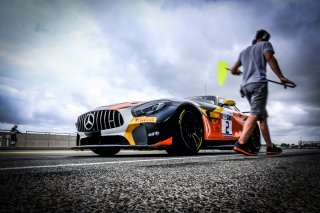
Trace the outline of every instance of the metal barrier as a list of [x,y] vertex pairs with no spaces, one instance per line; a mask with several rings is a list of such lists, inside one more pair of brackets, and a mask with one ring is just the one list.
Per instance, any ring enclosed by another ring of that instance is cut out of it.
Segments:
[[12,133],[10,131],[6,130],[0,130],[0,147],[27,147],[34,148],[55,147],[66,148],[77,145],[76,144],[76,133],[62,133],[46,132],[26,131],[26,133],[18,133],[17,136],[17,141],[15,145],[11,144],[11,137]]
[[9,147],[11,143],[11,135],[12,133],[8,130],[0,130],[0,147]]

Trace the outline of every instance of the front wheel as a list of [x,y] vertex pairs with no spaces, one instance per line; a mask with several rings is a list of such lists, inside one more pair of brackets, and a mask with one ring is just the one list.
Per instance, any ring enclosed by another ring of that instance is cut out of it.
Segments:
[[203,140],[203,126],[200,113],[198,113],[194,110],[189,109],[185,109],[180,112],[178,117],[178,121],[175,127],[174,132],[173,142],[173,146],[167,149],[167,153],[171,155],[192,155],[197,154],[202,144]]
[[116,148],[109,148],[107,149],[92,149],[92,150],[94,153],[104,157],[108,157],[116,155],[119,151],[120,153],[120,149]]

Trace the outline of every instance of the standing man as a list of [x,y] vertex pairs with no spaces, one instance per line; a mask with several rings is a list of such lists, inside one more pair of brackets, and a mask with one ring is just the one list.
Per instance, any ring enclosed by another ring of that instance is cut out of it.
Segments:
[[17,142],[17,138],[16,134],[21,132],[18,130],[18,126],[16,125],[14,125],[14,128],[13,126],[10,132],[11,132],[11,145],[15,146]]
[[251,108],[250,116],[247,119],[244,124],[241,136],[234,146],[233,150],[246,155],[253,156],[257,155],[246,143],[253,131],[258,120],[260,123],[260,129],[261,131],[267,146],[267,155],[277,154],[282,152],[281,148],[279,148],[272,143],[267,122],[268,115],[266,109],[268,89],[266,74],[266,68],[267,62],[283,84],[289,84],[295,86],[295,83],[286,78],[282,73],[275,57],[273,48],[269,40],[271,36],[266,30],[261,29],[257,31],[255,38],[250,46],[241,52],[238,60],[232,68],[232,74],[236,75],[240,75],[239,67],[243,65],[243,78],[241,86],[243,93],[249,101]]

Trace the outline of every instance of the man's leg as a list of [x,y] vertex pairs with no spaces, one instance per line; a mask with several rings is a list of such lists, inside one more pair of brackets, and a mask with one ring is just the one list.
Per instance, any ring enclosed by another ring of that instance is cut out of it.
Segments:
[[241,135],[238,141],[239,144],[245,144],[251,135],[255,127],[257,120],[257,116],[255,115],[250,115],[245,122]]
[[282,152],[282,149],[277,147],[277,146],[272,143],[271,139],[267,122],[267,119],[266,119],[260,122],[260,129],[264,138],[265,141],[267,145],[266,155],[271,155],[278,154]]
[[256,156],[257,154],[257,153],[252,151],[250,146],[248,146],[245,144],[251,135],[255,127],[257,120],[257,116],[255,115],[250,115],[245,122],[241,135],[239,139],[235,144],[233,148],[234,151],[241,153],[245,155],[252,156]]
[[251,108],[251,115],[247,117],[243,127],[242,132],[239,139],[238,140],[235,144],[233,148],[234,151],[250,156],[256,156],[257,154],[256,152],[252,151],[252,150],[251,146],[246,145],[247,142],[254,130],[258,119],[258,114],[259,114],[261,110],[261,106],[265,106],[265,97],[266,97],[264,92],[263,89],[265,89],[266,85],[256,84],[249,84],[246,86],[242,87],[242,89],[250,104]]
[[266,120],[260,121],[260,129],[262,134],[267,146],[272,147],[272,143],[269,130],[267,122],[267,119],[264,119]]

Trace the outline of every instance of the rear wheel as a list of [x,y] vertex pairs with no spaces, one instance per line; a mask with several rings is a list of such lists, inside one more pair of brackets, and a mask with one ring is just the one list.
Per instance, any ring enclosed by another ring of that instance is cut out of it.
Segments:
[[106,149],[92,149],[92,151],[96,154],[100,155],[101,156],[107,157],[116,155],[119,151],[120,153],[120,149],[116,148],[110,148]]
[[260,130],[258,124],[256,124],[255,128],[252,134],[247,142],[248,146],[250,147],[252,151],[258,153],[260,151],[261,145],[260,134]]
[[177,124],[175,125],[173,141],[173,146],[167,149],[167,153],[171,155],[192,155],[197,154],[202,144],[203,140],[203,126],[201,117],[200,113],[199,113],[194,110],[190,109],[184,109],[179,113],[178,120]]

